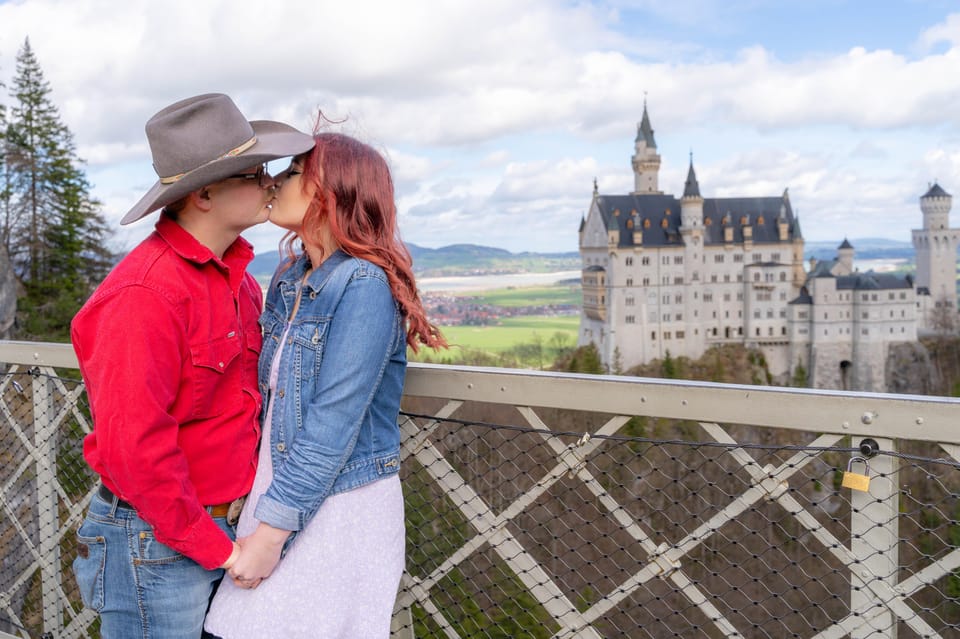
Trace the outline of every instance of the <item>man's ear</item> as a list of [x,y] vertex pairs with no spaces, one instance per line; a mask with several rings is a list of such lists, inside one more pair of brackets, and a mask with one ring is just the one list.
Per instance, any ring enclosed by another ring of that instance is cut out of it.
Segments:
[[207,186],[190,193],[188,197],[189,197],[191,204],[201,210],[206,211],[210,209],[212,205],[212,200]]

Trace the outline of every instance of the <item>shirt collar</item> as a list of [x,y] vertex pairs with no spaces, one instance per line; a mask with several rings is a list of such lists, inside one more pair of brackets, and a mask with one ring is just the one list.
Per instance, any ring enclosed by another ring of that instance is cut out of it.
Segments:
[[182,258],[200,264],[204,264],[211,261],[219,265],[232,269],[239,268],[242,272],[254,257],[252,245],[240,236],[231,244],[225,252],[222,261],[213,252],[168,216],[161,214],[155,229],[162,239]]

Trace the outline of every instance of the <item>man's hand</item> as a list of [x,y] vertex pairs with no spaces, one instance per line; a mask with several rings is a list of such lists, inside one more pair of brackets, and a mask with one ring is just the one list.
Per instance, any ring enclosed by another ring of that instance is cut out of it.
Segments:
[[255,588],[260,582],[271,574],[279,561],[283,545],[291,531],[279,529],[261,522],[252,535],[238,540],[240,551],[239,556],[227,569],[228,574],[239,588]]

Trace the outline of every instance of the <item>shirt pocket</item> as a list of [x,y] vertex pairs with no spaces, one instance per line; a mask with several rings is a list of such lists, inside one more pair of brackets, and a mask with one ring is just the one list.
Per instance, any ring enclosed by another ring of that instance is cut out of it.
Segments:
[[[192,386],[194,395],[193,412],[195,418],[205,418],[222,414],[227,405],[231,403],[231,394],[239,391],[239,384],[234,384],[237,388],[226,388],[230,376],[225,375],[239,355],[241,347],[240,340],[235,337],[223,338],[203,343],[192,344],[190,348],[193,378]],[[235,382],[239,382],[239,377],[234,377]]]

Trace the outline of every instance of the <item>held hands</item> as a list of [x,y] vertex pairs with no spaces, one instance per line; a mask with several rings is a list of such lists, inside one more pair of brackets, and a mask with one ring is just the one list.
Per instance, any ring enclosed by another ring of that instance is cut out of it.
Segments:
[[239,548],[238,556],[232,563],[230,559],[223,565],[237,587],[244,588],[256,588],[262,580],[270,575],[279,561],[283,545],[291,531],[279,529],[261,522],[252,535],[239,539],[236,545],[235,554]]

